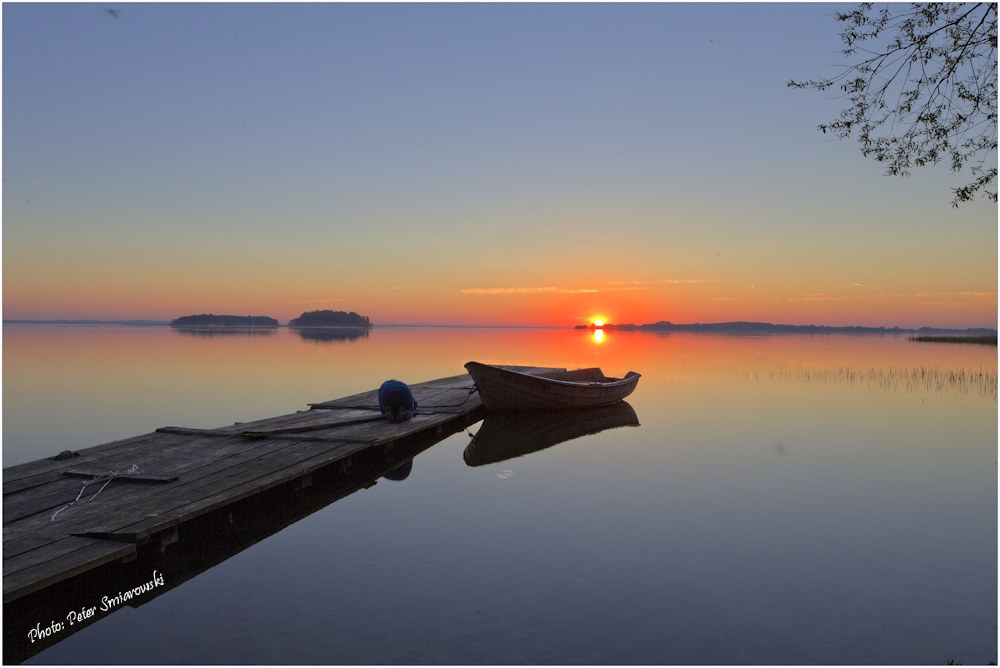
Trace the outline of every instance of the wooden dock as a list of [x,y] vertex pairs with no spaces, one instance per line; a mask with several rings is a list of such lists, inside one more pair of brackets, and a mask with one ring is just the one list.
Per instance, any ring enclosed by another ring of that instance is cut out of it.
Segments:
[[[399,464],[389,456],[395,449],[430,444],[483,418],[485,411],[469,375],[462,375],[410,385],[419,409],[410,421],[390,425],[378,411],[377,390],[316,404],[294,414],[212,429],[165,427],[148,434],[78,451],[80,455],[62,460],[46,459],[6,468],[3,472],[3,585],[6,628],[14,625],[7,612],[24,597],[43,598],[46,590],[88,573],[123,567],[142,554],[184,549],[187,535],[205,541],[204,528],[187,532],[207,516],[220,517],[233,524],[231,509],[279,489],[306,491],[318,478],[348,471],[357,458],[379,456],[383,466]],[[554,369],[534,367],[510,367],[530,373],[545,373]]]

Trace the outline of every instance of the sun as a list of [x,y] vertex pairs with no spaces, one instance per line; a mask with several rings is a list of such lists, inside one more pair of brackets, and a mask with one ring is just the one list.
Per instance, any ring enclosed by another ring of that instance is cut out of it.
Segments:
[[593,325],[596,327],[603,327],[604,325],[604,320],[600,318],[597,318],[593,320]]

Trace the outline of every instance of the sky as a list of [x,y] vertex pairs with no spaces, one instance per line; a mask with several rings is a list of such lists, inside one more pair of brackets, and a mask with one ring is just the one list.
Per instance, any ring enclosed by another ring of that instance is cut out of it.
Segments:
[[802,4],[3,4],[3,319],[164,319],[201,313],[273,316],[282,322],[314,309],[357,311],[377,323],[572,326],[600,317],[613,323],[759,321],[794,324],[962,327],[997,327],[997,206],[983,199],[953,209],[951,189],[969,180],[941,165],[902,178],[888,176],[851,141],[833,140],[816,127],[835,118],[844,104],[835,93],[789,89],[786,82],[835,75],[845,62],[833,12],[850,5]]

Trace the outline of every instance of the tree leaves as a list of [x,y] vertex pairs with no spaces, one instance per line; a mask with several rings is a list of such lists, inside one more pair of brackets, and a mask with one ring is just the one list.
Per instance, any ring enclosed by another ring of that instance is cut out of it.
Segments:
[[818,126],[823,133],[829,132],[841,139],[856,137],[864,155],[886,165],[886,174],[908,176],[911,168],[930,165],[946,160],[955,173],[968,165],[974,181],[954,190],[953,207],[972,200],[979,193],[997,203],[996,178],[997,136],[997,5],[993,3],[915,3],[908,6],[893,4],[875,12],[871,3],[862,3],[851,11],[835,13],[836,20],[844,24],[840,34],[846,58],[862,58],[833,78],[800,82],[789,81],[788,87],[827,90],[836,86],[851,104],[835,120]]

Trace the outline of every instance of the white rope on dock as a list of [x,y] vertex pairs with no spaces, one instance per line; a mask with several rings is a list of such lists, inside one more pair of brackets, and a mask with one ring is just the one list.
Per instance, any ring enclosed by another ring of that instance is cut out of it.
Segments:
[[87,487],[93,484],[104,481],[104,485],[89,500],[95,498],[113,479],[124,476],[137,474],[140,468],[134,463],[130,468],[123,471],[113,470],[95,475],[92,480],[85,482],[78,495],[73,501],[59,509],[51,516],[50,521],[53,521],[59,513],[73,505],[79,501]]

